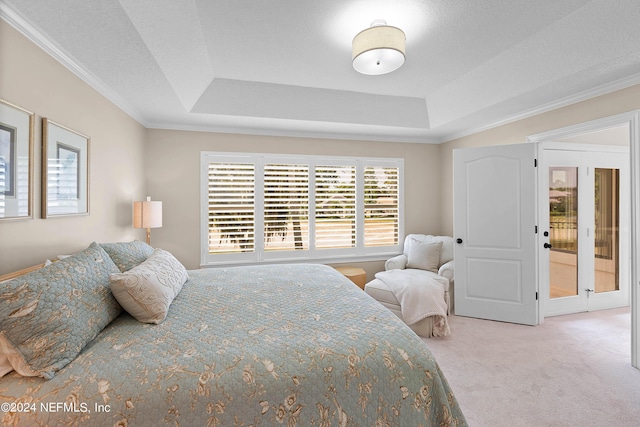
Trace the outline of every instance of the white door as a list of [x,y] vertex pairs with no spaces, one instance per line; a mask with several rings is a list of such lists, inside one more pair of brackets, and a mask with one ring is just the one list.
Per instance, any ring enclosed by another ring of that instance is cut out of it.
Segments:
[[550,316],[624,306],[629,305],[629,260],[630,254],[629,231],[629,196],[628,153],[543,148],[540,152],[540,172],[539,176],[541,241],[540,252],[540,274],[544,316]]
[[457,240],[455,251],[455,314],[465,316],[532,325],[538,324],[536,226],[536,144],[519,144],[454,150],[454,236]]

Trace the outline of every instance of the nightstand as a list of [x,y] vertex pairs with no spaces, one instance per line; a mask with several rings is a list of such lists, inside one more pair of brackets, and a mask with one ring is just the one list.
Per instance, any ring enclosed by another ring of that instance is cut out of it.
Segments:
[[348,278],[355,284],[363,290],[366,282],[366,273],[364,269],[356,267],[336,267],[335,269]]

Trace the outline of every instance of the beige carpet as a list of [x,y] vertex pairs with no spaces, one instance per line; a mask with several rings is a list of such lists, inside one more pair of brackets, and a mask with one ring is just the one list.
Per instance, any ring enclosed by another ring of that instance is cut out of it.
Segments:
[[640,372],[630,366],[630,310],[626,308],[548,318],[543,325],[532,327],[454,316],[449,318],[452,333],[451,337],[423,339],[436,357],[457,398],[470,426],[474,427],[515,426],[640,426]]

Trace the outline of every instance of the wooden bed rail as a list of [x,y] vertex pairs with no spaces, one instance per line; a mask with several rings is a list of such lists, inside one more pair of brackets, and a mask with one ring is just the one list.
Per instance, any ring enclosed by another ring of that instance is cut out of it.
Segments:
[[4,282],[5,281],[10,280],[28,273],[39,269],[45,266],[45,264],[43,263],[38,265],[29,267],[13,272],[8,273],[0,276],[0,282]]

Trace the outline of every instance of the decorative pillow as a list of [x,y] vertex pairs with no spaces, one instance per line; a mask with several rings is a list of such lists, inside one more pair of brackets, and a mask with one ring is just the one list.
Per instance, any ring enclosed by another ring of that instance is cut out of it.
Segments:
[[127,312],[141,322],[160,324],[166,317],[170,304],[180,291],[188,278],[187,272],[184,266],[170,253],[161,249],[155,249],[152,255],[147,258],[144,262],[128,271],[123,273],[112,274],[110,284],[113,295]]
[[441,241],[430,243],[425,243],[412,238],[409,252],[407,255],[408,259],[407,264],[407,268],[413,268],[431,271],[437,273],[439,267],[440,255],[442,248],[442,243]]
[[153,248],[144,242],[137,240],[129,242],[107,243],[101,243],[100,245],[109,255],[121,272],[127,271],[135,267],[145,261],[153,252]]
[[109,256],[95,241],[88,248],[69,257],[5,283],[0,294],[0,352],[6,356],[13,367],[19,374],[27,376],[39,376],[50,380],[61,369],[73,360],[87,344],[95,338],[122,310],[109,290],[109,275],[119,271]]
[[3,353],[2,353],[0,349],[0,377],[1,377],[14,370],[14,369],[10,362],[9,361],[8,357]]

